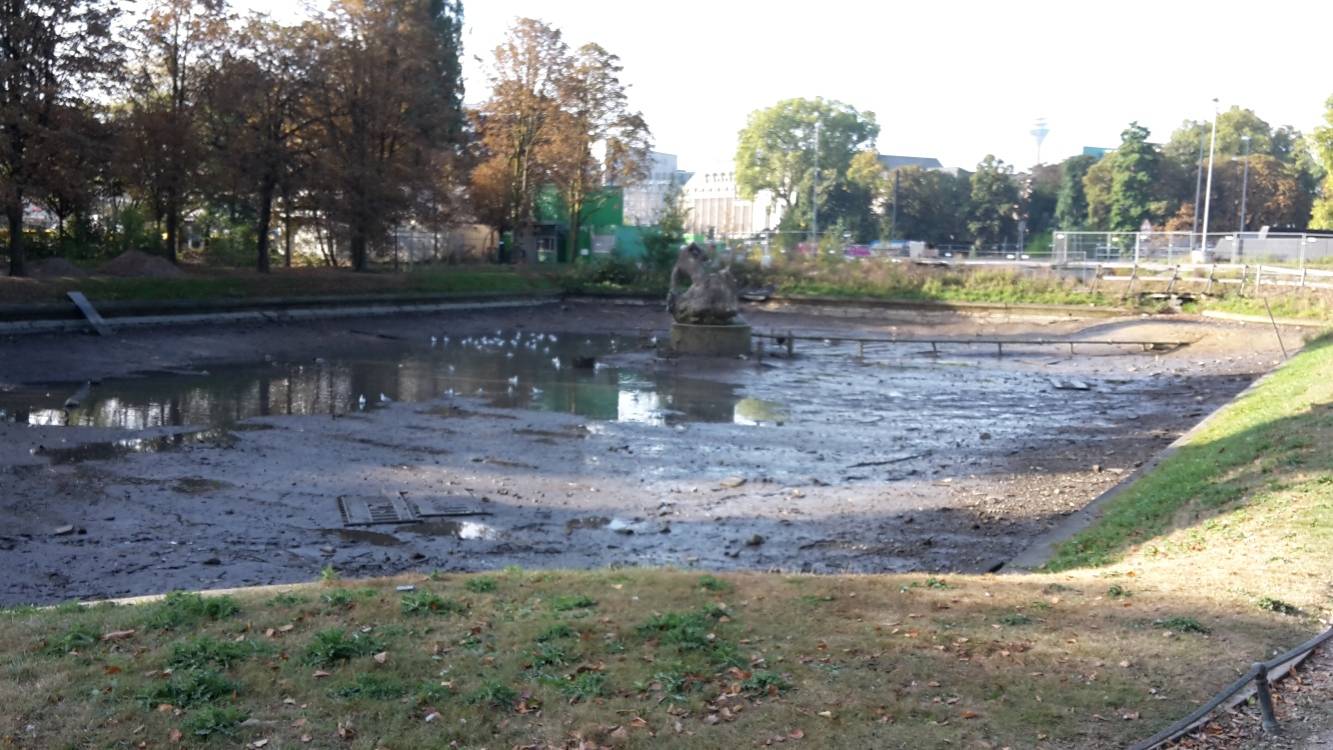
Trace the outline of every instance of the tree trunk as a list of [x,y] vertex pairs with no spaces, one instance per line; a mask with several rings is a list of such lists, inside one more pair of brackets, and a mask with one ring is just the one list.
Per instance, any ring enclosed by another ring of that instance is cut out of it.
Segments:
[[367,271],[367,236],[362,226],[357,222],[353,222],[349,228],[349,247],[353,271]]
[[167,257],[173,264],[177,262],[178,235],[180,215],[179,207],[174,197],[168,200],[166,216],[166,229]]
[[288,201],[284,201],[284,226],[283,230],[285,250],[285,267],[289,269],[292,267],[292,259],[294,240],[292,233],[292,226],[293,222],[290,205]]
[[22,232],[23,221],[22,197],[19,190],[13,189],[10,195],[10,199],[5,208],[9,232],[10,275],[16,277],[24,276],[26,274]]
[[271,182],[267,181],[261,186],[259,198],[259,213],[257,221],[257,271],[261,273],[268,273],[270,269],[269,246],[269,231],[275,186]]

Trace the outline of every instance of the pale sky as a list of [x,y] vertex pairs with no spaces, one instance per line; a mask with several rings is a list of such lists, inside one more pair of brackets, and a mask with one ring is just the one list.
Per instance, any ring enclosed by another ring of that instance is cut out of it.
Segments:
[[[1322,120],[1324,102],[1333,92],[1333,78],[1323,37],[1333,25],[1333,1],[1309,0],[1182,2],[1178,0],[906,0],[823,0],[819,2],[706,0],[645,3],[622,0],[464,0],[467,102],[481,102],[489,92],[485,65],[515,17],[532,16],[560,28],[572,47],[593,40],[622,58],[633,106],[644,112],[658,151],[678,154],[681,168],[696,171],[729,162],[748,113],[786,98],[823,96],[874,112],[881,126],[879,152],[937,157],[947,166],[972,167],[989,152],[1023,169],[1036,161],[1036,146],[1029,133],[1037,117],[1046,117],[1051,131],[1042,149],[1042,162],[1056,162],[1089,146],[1114,146],[1131,119],[1149,127],[1154,141],[1164,141],[1183,120],[1209,118],[1213,100],[1250,108],[1274,125],[1291,124],[1307,133]],[[264,6],[263,0],[241,0],[240,5]]]

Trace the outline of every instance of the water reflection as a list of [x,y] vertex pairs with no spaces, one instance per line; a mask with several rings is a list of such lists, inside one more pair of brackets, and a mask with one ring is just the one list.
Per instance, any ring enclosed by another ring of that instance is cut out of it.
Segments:
[[375,359],[318,360],[308,363],[266,362],[252,365],[218,368],[196,374],[158,374],[108,381],[93,388],[78,408],[63,409],[64,396],[77,390],[77,384],[49,392],[0,392],[0,419],[36,425],[73,425],[139,429],[190,425],[224,427],[248,418],[278,415],[344,414],[391,401],[426,401],[452,395],[483,398],[493,406],[565,412],[596,420],[670,424],[692,422],[774,423],[786,419],[779,404],[740,397],[735,386],[702,379],[589,363],[608,354],[643,347],[648,343],[608,336],[557,337],[552,335],[501,331],[491,336],[440,338]]

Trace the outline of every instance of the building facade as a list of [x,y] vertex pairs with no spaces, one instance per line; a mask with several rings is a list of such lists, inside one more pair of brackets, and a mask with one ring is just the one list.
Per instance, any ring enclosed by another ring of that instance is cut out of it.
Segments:
[[629,225],[648,226],[657,224],[665,210],[667,197],[672,188],[683,186],[690,177],[690,173],[678,170],[676,155],[656,152],[651,152],[651,171],[647,179],[641,182],[624,186],[623,191],[624,224]]
[[684,185],[683,200],[688,212],[686,230],[692,234],[723,237],[753,235],[776,227],[781,218],[781,210],[768,191],[762,191],[752,199],[741,199],[735,179],[734,167],[728,164],[724,167],[695,172]]

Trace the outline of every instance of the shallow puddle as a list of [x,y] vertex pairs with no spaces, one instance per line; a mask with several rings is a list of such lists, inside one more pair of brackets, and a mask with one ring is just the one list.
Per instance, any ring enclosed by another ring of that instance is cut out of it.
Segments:
[[612,354],[650,349],[651,341],[635,337],[597,336],[564,336],[499,330],[490,336],[440,337],[402,345],[398,351],[376,358],[319,359],[309,362],[266,362],[185,372],[151,372],[140,377],[109,380],[85,390],[79,383],[0,393],[0,420],[35,425],[111,427],[133,429],[168,426],[228,427],[249,418],[282,415],[340,415],[374,408],[395,401],[422,402],[455,395],[481,399],[493,406],[570,413],[596,420],[672,425],[685,422],[764,424],[784,422],[788,417],[781,404],[744,397],[733,384],[627,367],[605,366],[598,360]]
[[111,460],[135,453],[149,453],[175,449],[188,445],[207,444],[225,447],[234,443],[235,438],[222,428],[201,431],[175,434],[156,437],[91,442],[69,447],[50,448],[40,445],[33,454],[45,457],[54,465],[76,463],[87,461]]

